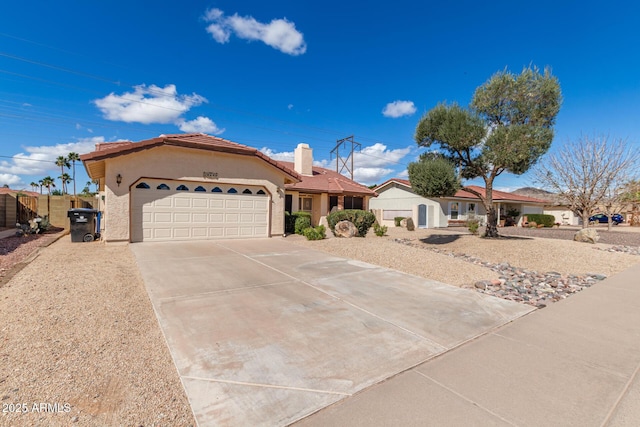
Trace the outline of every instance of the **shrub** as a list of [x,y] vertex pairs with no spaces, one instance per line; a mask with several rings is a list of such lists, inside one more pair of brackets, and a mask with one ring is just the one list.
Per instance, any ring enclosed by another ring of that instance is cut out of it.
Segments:
[[396,227],[400,227],[401,225],[401,221],[406,218],[404,217],[398,216],[400,217],[394,217],[394,222]]
[[555,222],[555,217],[553,215],[541,214],[527,214],[528,220],[531,224],[531,222],[535,222],[537,224],[543,224],[544,227],[553,227],[556,221]]
[[285,211],[285,233],[289,234],[293,233],[302,234],[297,232],[295,227],[296,221],[299,217],[305,217],[309,218],[309,223],[311,218],[311,214],[307,212],[300,211],[289,214],[289,213]]
[[295,221],[295,226],[294,228],[295,234],[302,235],[305,229],[310,228],[311,226],[311,222],[310,217],[306,216],[297,216],[296,220]]
[[303,230],[303,234],[307,239],[308,240],[321,240],[325,238],[325,227],[321,225],[314,227],[309,227]]
[[480,223],[478,219],[471,219],[467,220],[466,225],[469,231],[474,235],[478,234],[478,231]]
[[408,217],[410,218],[407,218],[407,230],[410,231],[414,231],[415,229],[415,225],[412,218]]
[[382,226],[375,222],[373,226],[376,236],[381,237],[385,235],[388,229],[387,226]]
[[327,217],[327,221],[331,230],[335,234],[335,225],[342,220],[348,220],[354,224],[358,231],[357,237],[365,237],[369,229],[376,220],[375,216],[372,212],[361,210],[345,210],[332,212]]

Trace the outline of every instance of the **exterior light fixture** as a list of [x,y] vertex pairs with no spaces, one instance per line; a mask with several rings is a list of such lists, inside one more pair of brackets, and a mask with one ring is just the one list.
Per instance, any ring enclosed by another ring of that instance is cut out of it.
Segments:
[[121,174],[119,174],[116,176],[116,180],[118,187],[119,187],[122,181],[122,177]]

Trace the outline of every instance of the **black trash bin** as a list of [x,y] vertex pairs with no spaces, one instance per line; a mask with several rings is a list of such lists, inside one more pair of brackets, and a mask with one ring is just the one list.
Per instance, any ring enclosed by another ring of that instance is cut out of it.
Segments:
[[71,242],[90,242],[94,240],[96,236],[96,218],[99,212],[97,210],[86,208],[76,208],[68,210],[68,216],[70,220],[70,226]]

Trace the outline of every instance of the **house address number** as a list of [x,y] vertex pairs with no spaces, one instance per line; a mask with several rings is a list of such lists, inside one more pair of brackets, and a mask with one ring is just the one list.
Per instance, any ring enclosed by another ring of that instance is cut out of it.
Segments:
[[203,178],[208,179],[217,179],[218,177],[218,173],[216,172],[205,172],[207,171],[203,172]]

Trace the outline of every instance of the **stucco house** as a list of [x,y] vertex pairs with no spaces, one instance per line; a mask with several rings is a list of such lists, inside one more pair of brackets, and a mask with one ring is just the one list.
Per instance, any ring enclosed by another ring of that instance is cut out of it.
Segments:
[[301,178],[299,174],[255,149],[220,138],[201,134],[164,135],[139,142],[121,142],[97,144],[95,151],[82,155],[81,159],[91,179],[99,180],[99,187],[103,200],[103,239],[108,242],[121,241],[128,242],[275,236],[284,234],[285,185],[298,182]]
[[[379,196],[370,201],[370,207],[374,212],[382,225],[394,226],[394,217],[411,217],[418,228],[436,228],[463,224],[467,219],[476,218],[486,224],[487,214],[482,204],[476,195],[464,190],[459,190],[454,196],[445,198],[426,198],[419,195],[414,192],[409,181],[405,179],[393,178],[373,189]],[[520,215],[515,219],[518,224],[522,221],[522,215],[534,213],[543,213],[543,208],[547,201],[501,191],[493,190],[493,202],[497,212],[502,217],[506,217],[511,210],[517,210]],[[478,186],[468,186],[484,195],[485,189]]]
[[297,146],[294,163],[276,161],[254,148],[217,137],[201,134],[173,134],[136,142],[97,143],[95,151],[82,155],[81,159],[90,178],[99,181],[100,209],[103,213],[101,234],[106,242],[128,242],[265,237],[284,235],[284,210],[292,211],[303,210],[312,213],[314,224],[333,208],[340,209],[354,207],[367,208],[369,197],[376,196],[374,192],[333,171],[313,166],[312,150],[305,143]]
[[376,196],[375,192],[367,187],[352,180],[335,171],[313,165],[313,158],[312,149],[306,144],[300,143],[294,151],[294,162],[278,162],[285,167],[296,171],[300,176],[300,182],[285,184],[285,208],[287,212],[305,211],[312,214],[311,220],[313,225],[318,224],[321,217],[325,216],[333,210],[354,209],[369,209],[369,199]]

